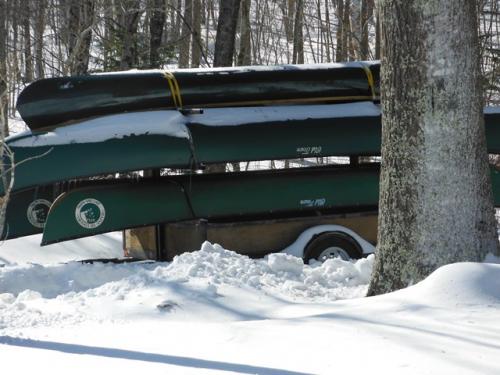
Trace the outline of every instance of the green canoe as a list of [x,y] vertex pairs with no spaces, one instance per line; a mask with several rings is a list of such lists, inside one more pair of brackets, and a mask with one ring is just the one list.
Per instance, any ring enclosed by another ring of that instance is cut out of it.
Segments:
[[[205,164],[223,162],[298,158],[329,156],[380,155],[380,107],[370,102],[355,103],[322,105],[279,106],[221,109],[207,109],[203,114],[185,115],[173,110],[141,112],[106,116],[42,132],[34,132],[8,138],[7,143],[14,151],[16,163],[23,162],[16,169],[14,191],[34,186],[43,186],[55,182],[113,173],[164,167],[169,168],[196,169]],[[486,131],[489,153],[500,153],[500,111],[496,108],[488,108],[485,112]]]
[[318,211],[325,212],[329,210],[373,208],[378,204],[378,165],[353,169],[342,167],[315,168],[218,174],[201,174],[126,182],[112,182],[102,186],[91,186],[71,191],[60,196],[54,203],[50,211],[45,228],[42,245],[118,230],[160,223],[202,218],[216,220],[261,217],[292,214],[297,215],[314,214]]
[[174,70],[170,72],[164,71],[135,71],[85,76],[53,78],[36,81],[23,90],[17,101],[17,109],[28,126],[33,130],[110,114],[148,110],[163,109],[256,106],[277,104],[347,102],[377,99],[378,91],[379,62],[351,62],[343,63],[304,65],[259,66],[227,68]]

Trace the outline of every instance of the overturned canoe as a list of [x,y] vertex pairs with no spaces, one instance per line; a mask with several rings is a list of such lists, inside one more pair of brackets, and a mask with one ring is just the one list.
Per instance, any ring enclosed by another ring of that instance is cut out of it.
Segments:
[[104,186],[91,186],[71,191],[60,196],[53,204],[44,230],[43,245],[106,232],[166,222],[170,222],[201,218],[216,219],[231,218],[232,221],[257,216],[261,217],[292,214],[297,215],[311,215],[318,211],[327,212],[328,210],[374,208],[378,201],[378,166],[369,166],[364,168],[351,169],[344,167],[314,168],[285,170],[182,176],[130,182],[112,182]]
[[48,184],[53,182],[112,173],[164,167],[192,169],[204,164],[222,162],[279,159],[352,154],[369,155],[378,154],[380,147],[380,122],[378,106],[368,102],[330,105],[238,108],[230,109],[207,109],[203,114],[186,116],[174,110],[142,112],[107,116],[43,132],[35,132],[10,138],[6,141],[14,152],[16,163],[24,162],[16,167],[15,189]]
[[373,100],[378,98],[379,62],[352,62],[341,64],[261,66],[226,68],[174,70],[170,72],[162,71],[140,71],[45,79],[37,81],[28,86],[20,95],[17,102],[17,108],[23,119],[32,130],[104,115],[145,110],[164,109],[255,106],[270,105],[281,103],[323,103]]
[[1,239],[10,239],[40,233],[42,233],[48,214],[50,208],[58,194],[53,186],[47,186],[27,189],[13,193],[9,199],[6,212],[4,230]]
[[[379,165],[374,164],[356,168],[345,166],[222,174],[168,177],[135,181],[113,181],[73,190],[58,196],[49,213],[42,240],[42,245],[113,231],[162,223],[204,218],[214,221],[227,220],[234,221],[257,218],[316,215],[320,213],[375,210],[378,205],[379,181]],[[500,171],[491,169],[495,205],[500,207]]]
[[[71,125],[59,127],[50,131],[34,132],[8,138],[7,143],[14,151],[16,163],[23,162],[16,167],[15,190],[33,186],[42,186],[55,182],[113,173],[165,167],[170,168],[195,169],[204,164],[227,162],[331,156],[370,155],[380,155],[381,126],[379,106],[370,102],[341,104],[257,107],[224,109],[220,108],[206,109],[203,114],[185,115],[175,110],[140,112],[106,116]],[[500,109],[488,107],[485,111],[486,133],[489,153],[500,153]]]

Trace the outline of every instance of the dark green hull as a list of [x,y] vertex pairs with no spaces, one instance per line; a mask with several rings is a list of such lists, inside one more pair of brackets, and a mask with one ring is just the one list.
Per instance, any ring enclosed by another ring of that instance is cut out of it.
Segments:
[[[378,207],[379,165],[370,165],[358,168],[340,167],[331,167],[223,174],[183,176],[128,182],[111,182],[104,185],[81,188],[61,195],[52,206],[43,235],[42,245],[113,231],[161,223],[197,219],[238,221],[250,218],[270,218],[284,216],[302,216],[329,212],[371,210]],[[495,205],[500,207],[500,172],[493,169],[491,173]],[[91,214],[87,219],[83,214],[86,210]]]
[[358,209],[376,206],[378,201],[378,166],[355,169],[344,168],[298,169],[292,170],[185,176],[125,183],[111,183],[106,186],[81,188],[62,195],[52,205],[45,229],[42,244],[47,244],[112,231],[166,222],[171,222],[202,218],[215,220],[227,219],[233,221],[244,218],[293,214],[304,215],[336,209]]
[[[375,98],[379,71],[379,63],[348,63],[346,64],[328,64],[312,66],[289,65],[270,67],[251,67],[181,70],[172,71],[170,75],[162,71],[150,72],[119,73],[87,76],[54,78],[37,81],[26,88],[18,98],[17,108],[23,119],[32,130],[104,115],[145,110],[183,108],[265,105],[276,103],[323,103],[344,101],[369,100]],[[173,84],[179,90],[172,90]]]
[[57,195],[53,186],[41,187],[23,190],[12,194],[9,200],[6,213],[4,231],[0,239],[10,239],[40,233],[42,233],[49,210]]
[[[380,121],[375,104],[367,103],[372,115],[334,118],[336,106],[305,106],[309,111],[333,108],[334,112],[330,115],[329,110],[323,115],[315,117],[307,112],[293,118],[272,116],[273,106],[266,109],[260,116],[260,122],[254,119],[243,120],[237,115],[232,118],[214,116],[223,110],[213,110],[201,115],[185,117],[181,129],[185,129],[185,137],[174,132],[170,134],[151,134],[149,128],[142,128],[138,122],[136,134],[98,142],[45,145],[39,139],[46,137],[50,140],[53,133],[35,133],[26,137],[11,137],[7,142],[14,152],[16,163],[41,155],[46,155],[26,162],[16,167],[15,190],[33,186],[46,185],[54,182],[112,173],[163,167],[193,169],[203,164],[222,162],[279,159],[357,154],[369,156],[380,152]],[[55,131],[77,130],[85,132],[86,123],[59,128]],[[161,113],[167,114],[172,111],[144,113],[144,116]],[[214,121],[222,120],[225,126],[215,126]],[[298,107],[290,107],[287,111],[295,111]],[[123,126],[117,122],[116,130]],[[260,109],[248,109],[256,112]]]
[[[137,134],[101,142],[78,143],[38,146],[30,146],[37,140],[37,134],[43,137],[44,132],[22,137],[11,137],[7,142],[15,153],[15,161],[20,162],[40,155],[47,154],[17,166],[14,189],[18,190],[33,186],[42,186],[55,182],[113,173],[164,167],[170,168],[194,169],[204,164],[224,162],[281,159],[329,156],[380,155],[381,126],[377,106],[370,103],[356,103],[360,105],[366,105],[373,110],[373,114],[339,117],[327,115],[314,118],[312,111],[340,105],[307,106],[312,116],[292,119],[285,117],[281,120],[274,118],[267,122],[244,122],[236,116],[224,126],[213,126],[213,118],[209,114],[189,116],[182,125],[189,137],[182,137],[165,134],[150,134],[138,124]],[[489,153],[500,153],[500,113],[485,113],[488,148]],[[85,122],[71,127],[85,127]],[[119,122],[115,128],[121,128]],[[212,120],[206,121],[207,116]]]

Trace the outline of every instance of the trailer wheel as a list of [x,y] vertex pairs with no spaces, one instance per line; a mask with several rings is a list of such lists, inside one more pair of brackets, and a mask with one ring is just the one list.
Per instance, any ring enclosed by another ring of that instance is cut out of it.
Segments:
[[304,249],[303,259],[306,264],[312,259],[323,262],[330,258],[338,258],[345,260],[358,259],[362,257],[363,252],[359,244],[350,236],[344,233],[338,232],[326,232],[328,233],[323,233],[313,238]]

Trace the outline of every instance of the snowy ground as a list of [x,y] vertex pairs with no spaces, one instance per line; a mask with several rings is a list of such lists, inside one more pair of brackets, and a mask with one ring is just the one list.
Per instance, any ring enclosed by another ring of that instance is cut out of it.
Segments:
[[[0,257],[5,265],[0,268],[0,368],[2,372],[67,374],[100,373],[109,369],[120,374],[324,374],[344,373],[405,374],[500,374],[500,323],[500,265],[463,263],[441,268],[423,282],[405,290],[375,298],[360,298],[365,294],[374,256],[352,263],[331,259],[322,265],[305,266],[299,259],[283,254],[274,254],[265,259],[253,260],[207,243],[199,251],[179,256],[172,263],[150,263],[119,265],[106,264],[56,263],[74,258],[121,256],[120,234],[110,234],[40,249],[36,246],[37,236],[7,242],[0,247]],[[25,260],[35,260],[38,264],[28,264]]]

